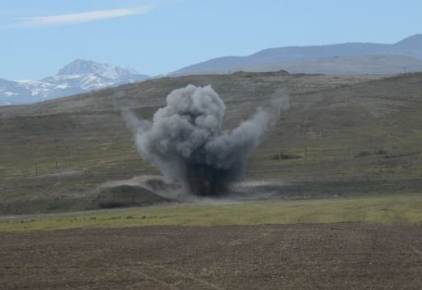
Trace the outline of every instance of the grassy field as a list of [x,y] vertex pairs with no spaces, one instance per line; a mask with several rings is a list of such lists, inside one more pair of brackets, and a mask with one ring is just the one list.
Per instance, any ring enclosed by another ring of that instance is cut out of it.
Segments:
[[236,203],[232,202],[214,201],[208,205],[202,204],[158,206],[142,208],[134,208],[118,210],[53,215],[31,216],[8,220],[4,219],[0,221],[0,232],[67,229],[80,228],[111,228],[149,226],[202,226],[235,225],[293,224],[323,223],[362,223],[395,225],[422,224],[422,194],[409,194],[401,196],[389,196],[358,198],[346,198],[292,201],[259,201]]

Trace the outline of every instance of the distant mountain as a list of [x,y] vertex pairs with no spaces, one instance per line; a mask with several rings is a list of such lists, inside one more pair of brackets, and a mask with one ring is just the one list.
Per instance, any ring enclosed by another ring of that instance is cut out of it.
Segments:
[[394,74],[408,72],[418,72],[422,71],[422,60],[413,57],[390,55],[369,55],[365,56],[348,56],[327,58],[312,60],[307,60],[268,64],[258,65],[254,65],[240,68],[239,70],[251,72],[268,72],[285,70],[291,73],[326,74],[344,75],[359,74]]
[[57,76],[80,75],[85,75],[94,74],[106,79],[132,81],[133,82],[146,79],[149,76],[139,74],[136,70],[130,69],[126,69],[108,64],[97,63],[92,61],[78,59],[64,67],[58,72]]
[[[386,69],[381,68],[377,69],[382,73],[398,73],[403,72],[403,67],[410,64],[416,67],[420,64],[418,60],[422,60],[422,34],[418,34],[407,38],[394,44],[354,43],[349,43],[329,45],[298,47],[300,46],[267,49],[248,56],[240,57],[236,56],[222,57],[213,59],[183,68],[170,74],[174,75],[205,74],[217,73],[218,74],[225,74],[240,70],[247,71],[256,71],[258,67],[260,71],[271,70],[271,67],[278,67],[272,70],[284,69],[289,70],[284,64],[304,69],[295,72],[306,72],[310,69],[305,65],[307,61],[312,61],[313,71],[323,73],[337,73],[341,71],[346,74],[355,72],[346,68],[351,64],[347,63],[342,67],[338,67],[342,64],[338,62],[336,66],[333,66],[334,70],[327,69],[321,65],[319,70],[314,64],[316,60],[327,61],[332,64],[332,58],[340,58],[351,61],[350,57],[373,56],[394,56],[389,63],[389,58],[384,58]],[[404,64],[396,63],[399,59],[398,56],[404,56],[409,58],[403,58]],[[354,58],[360,62],[367,61],[371,61],[371,58]],[[356,73],[370,73],[372,72],[359,69]],[[380,63],[371,65],[378,67]],[[391,67],[398,67],[392,71]],[[373,58],[372,60],[379,61],[379,59]],[[302,62],[296,65],[295,62]],[[368,62],[367,66],[371,66]]]
[[130,69],[126,69],[108,64],[103,64],[85,60],[78,59],[62,68],[56,75],[45,78],[41,80],[27,80],[11,81],[0,79],[0,105],[5,105],[24,104],[59,98],[67,96],[91,91],[145,80],[150,76],[140,74],[134,70]]

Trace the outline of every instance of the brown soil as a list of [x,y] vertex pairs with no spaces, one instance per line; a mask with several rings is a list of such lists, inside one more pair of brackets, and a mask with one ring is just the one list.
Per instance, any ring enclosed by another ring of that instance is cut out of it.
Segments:
[[119,229],[93,229],[0,234],[0,289],[121,289],[304,289],[422,289],[422,227],[391,227],[354,224],[329,225],[250,226],[204,227],[150,227]]

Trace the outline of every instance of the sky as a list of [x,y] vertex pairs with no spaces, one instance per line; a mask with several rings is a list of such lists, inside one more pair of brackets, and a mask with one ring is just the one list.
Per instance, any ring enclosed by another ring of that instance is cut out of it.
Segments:
[[315,45],[350,42],[394,43],[406,37],[422,32],[422,0],[201,0],[0,0],[0,78],[12,80],[25,79],[40,79],[54,74],[65,65],[76,59],[86,59],[135,69],[141,73],[154,76],[169,73],[185,66],[221,56],[236,55],[248,55],[267,48],[297,45]]

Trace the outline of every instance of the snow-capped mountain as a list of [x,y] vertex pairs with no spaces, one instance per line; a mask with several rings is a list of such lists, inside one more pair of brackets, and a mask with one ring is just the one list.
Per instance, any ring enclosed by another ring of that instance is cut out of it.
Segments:
[[0,79],[0,105],[26,104],[58,98],[119,85],[146,80],[149,76],[140,74],[136,71],[131,69],[126,69],[116,66],[78,59],[62,68],[56,75],[45,78],[41,80],[27,80],[11,81]]
[[[93,74],[98,75],[104,78],[116,80],[121,79],[126,79],[136,81],[140,76],[138,72],[132,69],[126,69],[119,67],[107,64],[96,63],[96,62],[78,59],[64,67],[58,72],[57,76],[78,75],[86,75]],[[144,75],[143,78],[148,77]]]

